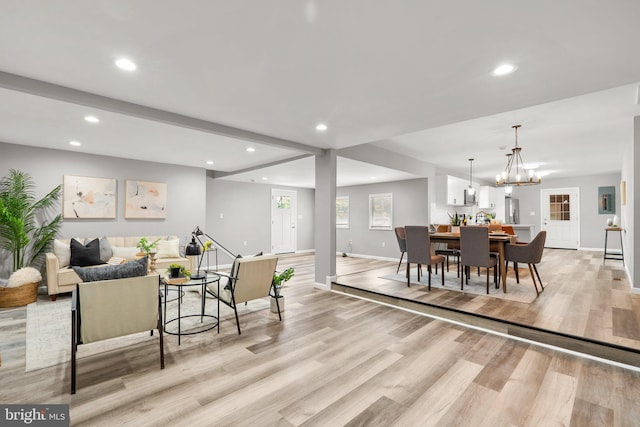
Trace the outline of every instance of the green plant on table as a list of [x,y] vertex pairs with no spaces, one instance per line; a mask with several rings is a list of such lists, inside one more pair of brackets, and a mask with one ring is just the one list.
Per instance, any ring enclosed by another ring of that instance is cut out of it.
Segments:
[[171,274],[172,269],[179,269],[179,275],[182,276],[189,278],[191,276],[191,272],[185,267],[182,265],[175,263],[173,263],[168,266],[167,270],[167,274]]
[[450,222],[452,226],[460,226],[461,224],[461,220],[457,212],[458,211],[454,211],[454,215],[447,213],[450,219]]
[[157,243],[160,239],[158,239],[153,242],[149,242],[149,241],[146,237],[142,237],[139,241],[136,247],[138,248],[147,255],[149,255],[152,250],[152,249],[156,247]]
[[273,284],[275,297],[279,297],[281,289],[282,289],[287,281],[291,279],[294,275],[294,267],[289,267],[281,273],[275,273],[273,279]]
[[62,223],[62,215],[59,214],[49,221],[43,219],[50,208],[54,207],[61,194],[61,185],[57,186],[42,198],[37,201],[35,190],[35,184],[29,174],[18,170],[10,169],[9,175],[0,179],[0,248],[12,253],[13,261],[12,266],[14,271],[33,264],[41,259],[49,248],[59,230]]

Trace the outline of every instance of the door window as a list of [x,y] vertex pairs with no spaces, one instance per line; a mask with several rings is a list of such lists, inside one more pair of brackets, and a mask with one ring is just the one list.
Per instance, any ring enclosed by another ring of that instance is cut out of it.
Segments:
[[550,219],[556,221],[571,221],[570,208],[570,195],[566,194],[557,194],[555,195],[549,195],[549,209]]

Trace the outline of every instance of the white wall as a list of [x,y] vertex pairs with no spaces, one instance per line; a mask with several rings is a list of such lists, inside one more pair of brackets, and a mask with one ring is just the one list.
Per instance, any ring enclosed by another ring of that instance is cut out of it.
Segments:
[[[116,219],[85,220],[65,219],[59,234],[63,237],[162,235],[177,235],[183,238],[188,235],[195,226],[205,222],[206,173],[204,169],[86,154],[70,151],[55,150],[19,145],[0,143],[0,176],[6,176],[10,169],[16,169],[29,173],[35,181],[37,196],[42,197],[62,181],[64,175],[92,176],[117,179],[117,214]],[[124,187],[126,179],[135,179],[167,183],[168,198],[167,207],[167,218],[160,220],[138,220],[124,219]],[[0,270],[0,277],[7,276],[6,266],[4,271]],[[56,213],[62,211],[58,206]]]
[[[336,192],[337,196],[349,196],[350,210],[350,229],[344,229],[340,228],[336,229],[336,252],[342,252],[397,259],[400,254],[394,230],[369,230],[369,194],[392,193],[393,197],[393,227],[409,225],[429,225],[428,208],[429,204],[428,191],[428,180],[424,178],[420,179],[344,187],[339,187]],[[349,239],[354,243],[349,250]]]
[[[297,251],[310,250],[314,248],[313,232],[314,216],[314,190],[311,189],[229,181],[207,177],[206,184],[207,201],[206,208],[206,225],[203,221],[200,227],[226,248],[234,254],[252,255],[259,252],[270,253],[271,249],[271,192],[272,188],[278,188],[296,191],[298,200]],[[219,257],[219,264],[225,264],[232,261],[220,252]]]
[[[595,249],[604,249],[604,243],[606,222],[607,218],[612,218],[612,214],[605,215],[598,213],[598,187],[605,186],[611,186],[615,187],[616,211],[620,219],[620,183],[621,175],[617,173],[600,175],[591,175],[558,179],[544,179],[540,185],[525,187],[514,187],[513,196],[519,199],[520,213],[520,223],[537,225],[537,229],[541,230],[540,189],[578,187],[580,192],[580,248]],[[608,249],[615,249],[620,247],[618,237],[610,233],[609,244]]]

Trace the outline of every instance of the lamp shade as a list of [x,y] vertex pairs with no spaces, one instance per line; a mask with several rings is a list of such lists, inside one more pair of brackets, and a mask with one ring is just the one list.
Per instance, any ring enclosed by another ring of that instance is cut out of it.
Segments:
[[201,254],[200,245],[196,242],[195,237],[192,237],[192,241],[186,246],[185,250],[185,254],[188,256],[199,255]]

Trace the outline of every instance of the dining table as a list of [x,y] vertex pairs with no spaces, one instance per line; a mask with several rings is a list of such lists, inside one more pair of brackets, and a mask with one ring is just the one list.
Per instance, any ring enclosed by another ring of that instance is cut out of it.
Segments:
[[[507,292],[506,274],[505,251],[505,247],[507,243],[515,243],[518,235],[511,235],[504,233],[489,233],[490,249],[492,251],[499,252],[500,264],[500,275],[502,283],[503,293]],[[441,243],[460,242],[460,232],[436,232],[429,234],[431,243]]]

